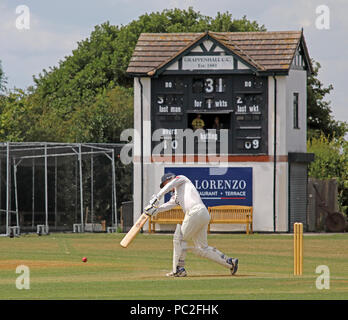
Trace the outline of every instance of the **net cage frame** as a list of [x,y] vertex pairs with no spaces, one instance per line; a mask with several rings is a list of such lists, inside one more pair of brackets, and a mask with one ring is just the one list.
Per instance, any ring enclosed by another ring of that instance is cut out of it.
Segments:
[[[43,159],[44,163],[44,178],[45,222],[43,226],[44,233],[48,233],[49,228],[48,213],[48,206],[49,202],[48,195],[48,159],[62,157],[73,157],[78,163],[78,169],[80,201],[80,225],[79,232],[85,232],[85,226],[87,221],[85,221],[84,206],[83,175],[82,165],[83,156],[91,156],[91,177],[93,185],[93,155],[104,155],[111,161],[111,187],[112,191],[111,202],[111,217],[112,223],[111,228],[117,232],[118,221],[117,214],[116,181],[115,150],[120,148],[125,144],[115,143],[67,143],[45,142],[0,142],[0,182],[2,178],[2,161],[6,162],[6,185],[6,208],[2,210],[1,187],[2,183],[0,183],[0,214],[6,213],[6,230],[5,234],[0,234],[0,236],[10,236],[13,231],[15,235],[19,235],[20,231],[18,196],[17,169],[23,161],[28,160]],[[11,209],[12,197],[11,191],[12,185],[12,177],[13,175],[14,193],[14,210]],[[15,225],[10,225],[10,214],[14,214],[16,218]],[[93,211],[93,187],[92,187],[91,195],[92,209]],[[34,182],[34,172],[33,174],[33,184]]]

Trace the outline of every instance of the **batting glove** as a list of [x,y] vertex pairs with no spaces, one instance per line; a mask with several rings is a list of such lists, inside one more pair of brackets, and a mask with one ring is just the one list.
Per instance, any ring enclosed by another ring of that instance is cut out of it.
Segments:
[[158,197],[156,196],[158,195],[153,195],[149,202],[149,206],[150,205],[154,207],[158,207],[159,201]]
[[150,205],[146,206],[144,210],[145,214],[149,215],[147,216],[152,216],[156,214],[158,209],[155,207],[149,204]]

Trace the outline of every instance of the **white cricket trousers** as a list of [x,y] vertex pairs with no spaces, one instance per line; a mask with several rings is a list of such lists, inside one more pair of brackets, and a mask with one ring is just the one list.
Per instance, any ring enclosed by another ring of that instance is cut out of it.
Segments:
[[193,251],[196,255],[207,258],[228,268],[231,268],[231,264],[226,261],[230,258],[215,248],[208,246],[207,234],[210,217],[208,210],[204,205],[197,205],[185,214],[185,217],[181,226],[178,223],[173,240],[173,272],[176,273],[177,266],[184,268],[187,248],[187,241],[192,240],[193,242]]

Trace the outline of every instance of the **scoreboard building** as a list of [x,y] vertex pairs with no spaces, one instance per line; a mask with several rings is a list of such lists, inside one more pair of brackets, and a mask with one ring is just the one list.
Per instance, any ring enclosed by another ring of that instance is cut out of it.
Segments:
[[[175,33],[144,33],[140,35],[126,73],[134,77],[134,127],[135,131],[133,155],[134,165],[134,220],[138,218],[151,196],[159,191],[160,177],[167,172],[186,175],[194,183],[207,207],[221,205],[245,205],[253,207],[253,231],[278,232],[292,231],[294,221],[306,224],[307,184],[307,166],[314,156],[306,152],[307,111],[306,98],[307,76],[313,71],[302,31],[279,32]],[[244,226],[214,225],[211,231],[243,230]],[[168,230],[168,226],[162,225],[158,230]]]

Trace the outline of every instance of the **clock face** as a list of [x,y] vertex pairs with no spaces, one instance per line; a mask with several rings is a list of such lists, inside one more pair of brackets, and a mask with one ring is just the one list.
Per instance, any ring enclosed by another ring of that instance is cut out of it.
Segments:
[[[267,154],[268,150],[267,138],[268,134],[268,118],[267,77],[257,77],[253,75],[236,74],[234,75],[198,75],[160,76],[151,80],[152,96],[151,101],[151,123],[152,133],[162,135],[162,140],[167,140],[165,146],[174,150],[180,149],[182,153],[186,153],[185,142],[176,137],[189,129],[193,132],[198,129],[204,130],[198,138],[198,143],[206,143],[214,139],[218,143],[222,140],[221,130],[225,128],[224,139],[228,141],[228,154]],[[153,147],[160,142],[153,141]]]

